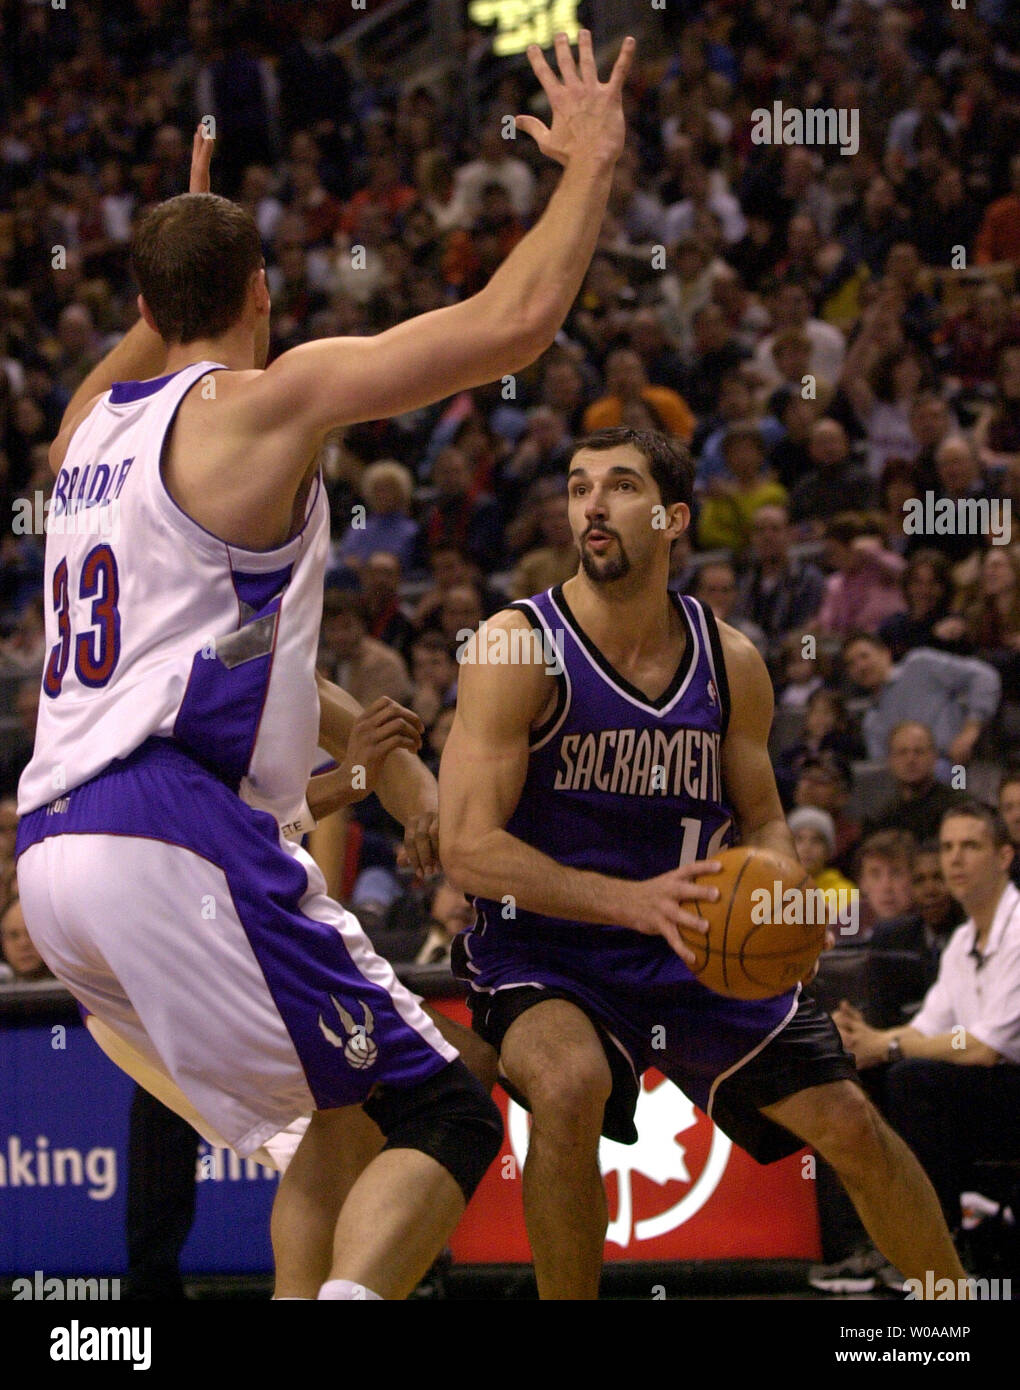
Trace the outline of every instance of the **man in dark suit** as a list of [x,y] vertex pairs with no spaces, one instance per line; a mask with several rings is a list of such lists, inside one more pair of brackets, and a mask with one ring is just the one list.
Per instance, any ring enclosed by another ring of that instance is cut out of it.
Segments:
[[896,791],[892,798],[864,820],[861,834],[865,837],[877,831],[891,829],[907,830],[921,843],[937,836],[943,813],[964,799],[962,793],[936,780],[935,774],[938,752],[930,728],[918,722],[905,721],[895,726],[890,735],[887,762],[888,769],[896,784]]
[[813,467],[794,487],[790,497],[790,520],[797,526],[803,526],[820,534],[823,523],[845,509],[849,497],[860,510],[873,505],[875,498],[875,485],[867,470],[853,459],[847,434],[839,422],[827,416],[814,423],[809,446]]

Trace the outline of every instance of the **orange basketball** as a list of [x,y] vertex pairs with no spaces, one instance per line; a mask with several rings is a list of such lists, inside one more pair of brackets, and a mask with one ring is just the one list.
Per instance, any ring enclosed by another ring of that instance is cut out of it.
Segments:
[[709,922],[709,930],[704,936],[681,926],[683,940],[696,954],[695,977],[708,988],[725,996],[746,1000],[762,999],[784,993],[810,972],[824,944],[827,916],[823,897],[799,862],[765,849],[739,846],[711,856],[723,864],[719,874],[706,874],[694,882],[719,888],[719,899],[713,902],[702,899],[684,904]]

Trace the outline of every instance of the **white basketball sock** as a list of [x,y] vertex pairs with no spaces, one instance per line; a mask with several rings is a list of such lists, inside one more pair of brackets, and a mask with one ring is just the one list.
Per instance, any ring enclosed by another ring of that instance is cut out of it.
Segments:
[[381,1296],[362,1285],[345,1279],[334,1279],[328,1281],[321,1286],[318,1295],[318,1300],[373,1301],[383,1301]]

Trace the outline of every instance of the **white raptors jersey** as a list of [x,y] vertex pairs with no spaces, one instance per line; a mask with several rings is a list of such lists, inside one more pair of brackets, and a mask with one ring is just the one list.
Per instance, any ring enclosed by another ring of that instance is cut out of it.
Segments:
[[19,783],[18,812],[22,815],[71,791],[154,736],[172,738],[256,806],[268,810],[283,824],[300,819],[317,745],[319,706],[314,677],[330,516],[321,476],[312,482],[303,529],[284,546],[263,552],[240,549],[212,535],[181,511],[165,487],[160,468],[164,439],[186,392],[221,365],[203,361],[151,382],[116,383],[75,431],[55,484],[47,529],[44,595],[48,644],[34,754]]

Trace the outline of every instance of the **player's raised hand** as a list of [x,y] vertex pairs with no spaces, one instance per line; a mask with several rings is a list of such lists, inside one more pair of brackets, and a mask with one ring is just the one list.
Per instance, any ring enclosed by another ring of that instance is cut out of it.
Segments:
[[704,933],[708,927],[707,920],[682,905],[698,899],[716,901],[719,889],[691,881],[702,875],[720,871],[721,866],[717,860],[692,862],[655,878],[627,884],[624,912],[621,917],[621,924],[644,934],[662,936],[681,959],[691,967],[696,965],[696,957],[680,936],[680,927]]
[[579,154],[599,162],[614,163],[624,148],[625,126],[622,103],[622,88],[633,61],[635,42],[632,37],[625,38],[608,82],[600,83],[593,53],[590,30],[582,29],[579,34],[577,64],[565,33],[556,35],[555,48],[561,81],[557,78],[538,45],[529,45],[529,61],[549,100],[552,116],[551,128],[529,114],[514,117],[517,128],[533,137],[542,153],[566,166]]
[[207,193],[211,192],[210,169],[214,140],[208,133],[206,126],[200,122],[196,129],[193,140],[189,185],[189,192],[193,194],[200,193]]

